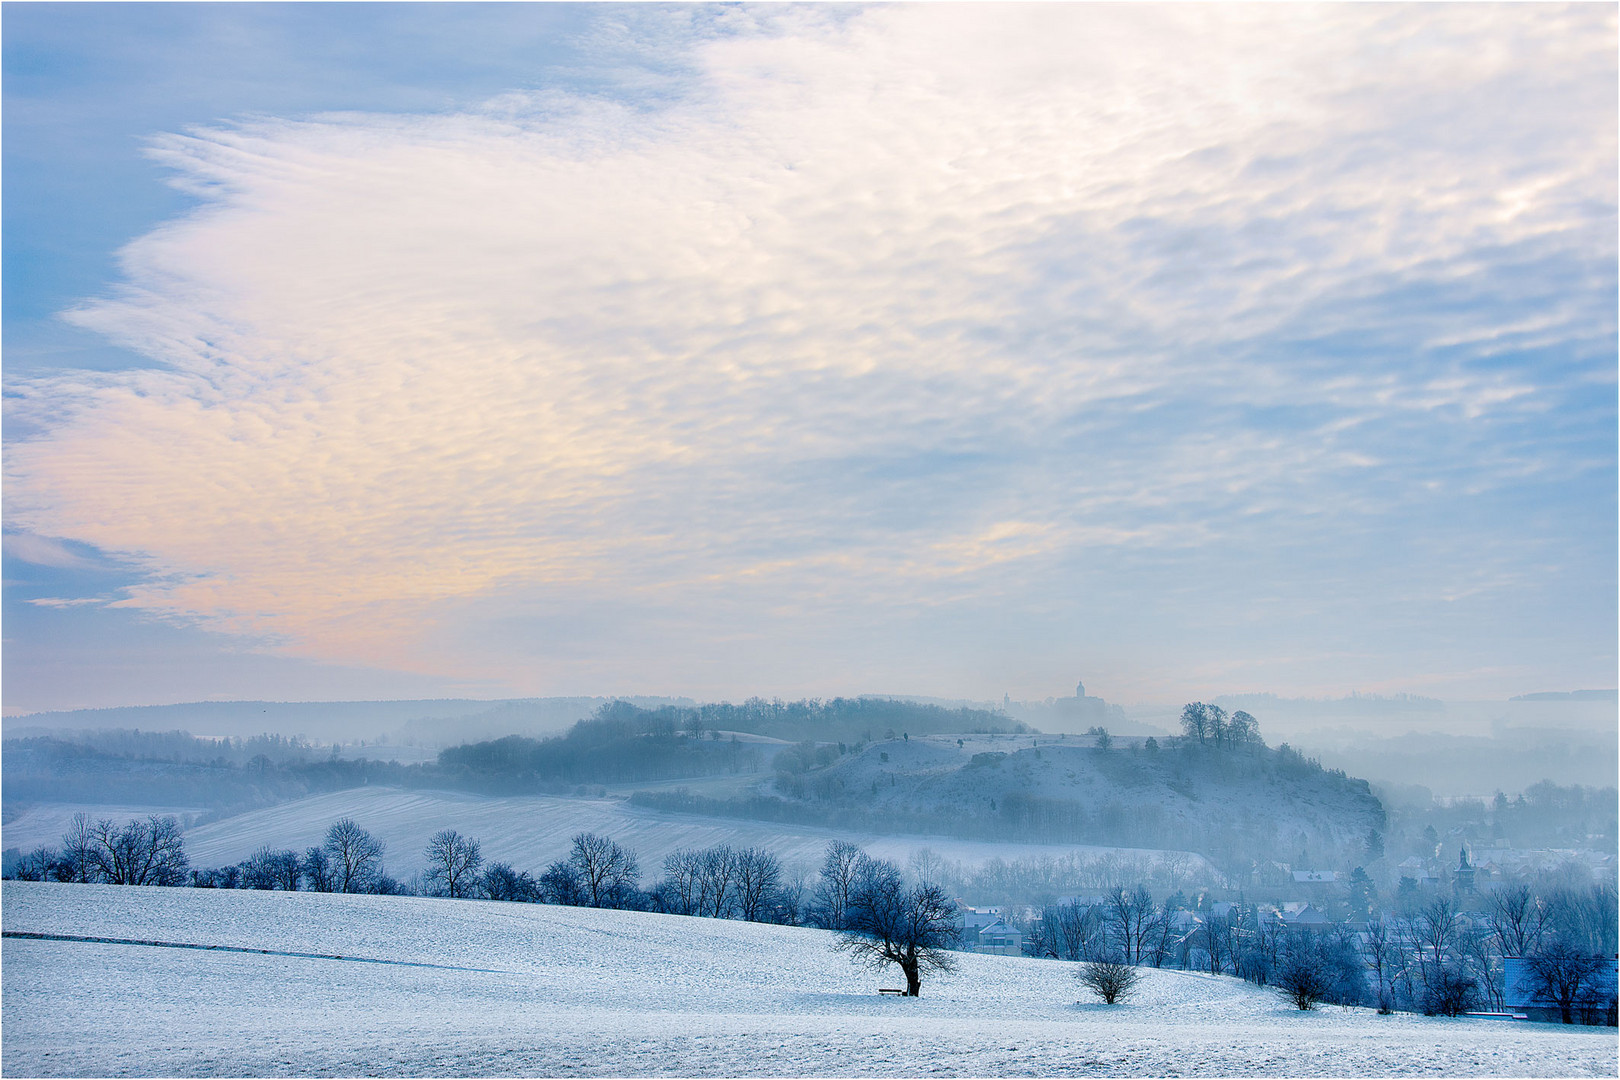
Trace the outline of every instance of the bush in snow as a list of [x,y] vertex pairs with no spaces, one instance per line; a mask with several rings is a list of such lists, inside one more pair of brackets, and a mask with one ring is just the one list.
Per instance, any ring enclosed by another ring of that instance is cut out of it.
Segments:
[[1114,959],[1107,959],[1082,963],[1077,975],[1082,985],[1100,997],[1104,1004],[1113,1005],[1129,998],[1139,981],[1140,975],[1136,968]]
[[1333,981],[1318,943],[1307,933],[1300,933],[1291,936],[1286,943],[1281,960],[1272,975],[1273,983],[1292,1004],[1302,1011],[1313,1009],[1316,1003],[1327,997],[1333,988]]

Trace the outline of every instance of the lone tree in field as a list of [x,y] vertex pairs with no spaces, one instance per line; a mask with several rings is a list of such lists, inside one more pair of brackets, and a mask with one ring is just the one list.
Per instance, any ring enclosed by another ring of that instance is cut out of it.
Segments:
[[452,898],[467,897],[478,882],[477,871],[482,864],[481,846],[477,840],[461,836],[456,830],[442,830],[432,837],[425,851],[428,867],[426,877],[430,890],[439,891]]
[[940,886],[926,883],[907,890],[895,864],[881,860],[867,860],[863,865],[849,903],[838,947],[877,968],[891,962],[900,965],[906,980],[905,996],[919,996],[922,971],[953,971],[954,959],[947,950],[959,940],[960,927],[955,906]]
[[1081,984],[1099,996],[1104,1004],[1111,1005],[1124,1001],[1131,995],[1139,981],[1140,975],[1136,968],[1114,958],[1083,963],[1077,974]]

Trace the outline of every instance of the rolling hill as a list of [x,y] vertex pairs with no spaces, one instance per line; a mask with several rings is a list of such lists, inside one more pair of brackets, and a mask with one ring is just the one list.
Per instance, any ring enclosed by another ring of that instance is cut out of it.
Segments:
[[926,979],[918,1000],[880,996],[894,975],[853,966],[826,931],[618,911],[413,898],[4,883],[0,1067],[8,1076],[439,1075],[918,1076],[922,1075],[1613,1076],[1616,1042],[1611,1029],[1378,1015],[1358,1008],[1297,1012],[1274,993],[1227,977],[1149,970],[1135,999],[1112,1008],[1083,999],[1068,962],[962,954],[956,972]]

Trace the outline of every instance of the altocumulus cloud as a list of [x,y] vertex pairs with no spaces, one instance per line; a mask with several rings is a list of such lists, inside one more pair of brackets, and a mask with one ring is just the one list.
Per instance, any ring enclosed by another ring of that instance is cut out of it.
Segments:
[[[1554,532],[1531,521],[1493,547],[1462,539],[1456,507],[1533,483],[1572,493],[1612,475],[1615,224],[1614,12],[1608,7],[1048,6],[734,10],[686,24],[662,11],[624,16],[677,64],[650,93],[512,93],[464,114],[259,119],[155,139],[152,150],[201,204],[122,252],[123,283],[69,316],[151,359],[149,369],[13,381],[11,411],[36,433],[8,448],[10,523],[132,559],[145,575],[118,603],[276,642],[299,655],[400,667],[479,664],[437,653],[447,626],[485,616],[726,605],[736,620],[859,621],[874,611],[1038,603],[1079,582],[1153,582],[1140,560],[1259,549],[1271,565],[1241,590],[1263,604],[1266,579],[1327,615],[1347,613],[1337,596],[1384,588],[1443,594],[1534,586]],[[702,646],[672,629],[657,645],[680,657]],[[1387,534],[1417,519],[1434,525],[1392,547]]]

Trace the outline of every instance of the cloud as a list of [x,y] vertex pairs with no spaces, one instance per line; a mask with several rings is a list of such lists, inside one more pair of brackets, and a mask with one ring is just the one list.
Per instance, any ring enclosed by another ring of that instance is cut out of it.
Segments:
[[[1289,554],[1318,544],[1348,572],[1365,556],[1334,537],[1399,521],[1446,490],[1500,494],[1525,480],[1574,486],[1612,468],[1615,234],[1614,12],[1602,8],[979,6],[734,10],[712,22],[631,11],[603,41],[618,64],[638,39],[669,62],[617,93],[509,92],[475,113],[263,119],[156,139],[152,151],[203,204],[122,251],[123,282],[70,317],[150,359],[149,370],[14,380],[11,415],[45,432],[7,449],[8,513],[15,525],[125,555],[147,574],[121,604],[278,641],[298,655],[423,670],[468,662],[427,645],[446,622],[518,594],[537,610],[739,599],[761,611],[1009,602],[1148,552],[1260,547],[1275,552],[1279,587],[1318,568]],[[1579,406],[1575,447],[1547,446],[1539,436]],[[1443,560],[1402,553],[1409,576],[1452,573]]]
[[72,570],[106,569],[105,565],[93,558],[75,551],[65,542],[54,538],[26,533],[6,533],[3,539],[4,550],[7,555],[33,565]]

